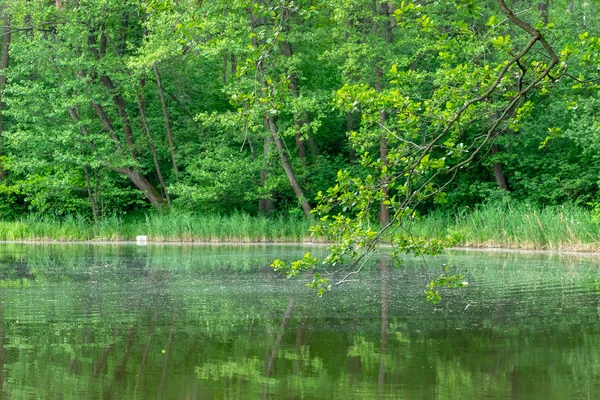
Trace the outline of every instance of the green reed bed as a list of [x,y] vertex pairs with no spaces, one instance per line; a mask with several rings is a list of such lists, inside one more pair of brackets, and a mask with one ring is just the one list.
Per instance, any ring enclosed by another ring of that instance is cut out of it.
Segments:
[[415,236],[430,238],[449,235],[458,241],[459,245],[473,247],[498,247],[532,249],[572,250],[577,251],[600,251],[600,220],[593,212],[579,207],[566,205],[542,208],[522,203],[509,203],[507,204],[488,204],[471,209],[465,208],[452,215],[435,212],[415,222],[412,231]]
[[[152,212],[135,217],[108,216],[95,223],[82,216],[53,217],[30,215],[14,221],[0,221],[0,240],[15,241],[119,241],[135,240],[136,235],[147,235],[149,240],[155,242],[295,242],[312,241],[308,229],[310,223],[303,218],[284,216],[267,217],[236,213],[229,215],[198,215],[173,211],[162,214]],[[452,214],[435,211],[415,221],[411,227],[412,234],[417,237],[429,238],[450,236],[456,240],[459,246],[476,247],[492,247],[586,251],[600,251],[600,217],[592,211],[574,206],[562,206],[542,208],[522,203],[484,204],[474,208],[464,208]]]
[[183,241],[188,242],[260,242],[268,241],[279,242],[295,242],[311,240],[308,232],[309,222],[302,218],[278,216],[271,217],[255,216],[239,213],[226,216],[216,215],[198,215],[173,212],[164,214],[149,213],[144,216],[132,217],[108,216],[95,223],[81,216],[54,217],[30,215],[14,221],[0,221],[0,240],[50,241],[83,241],[87,240],[108,241],[134,240],[137,235],[146,235],[150,241],[163,242]]

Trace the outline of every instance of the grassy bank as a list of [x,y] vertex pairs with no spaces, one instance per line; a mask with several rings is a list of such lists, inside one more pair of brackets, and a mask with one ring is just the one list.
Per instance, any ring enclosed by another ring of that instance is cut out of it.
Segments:
[[303,219],[295,218],[274,217],[270,218],[237,214],[228,216],[210,215],[206,216],[176,213],[167,214],[150,214],[140,218],[107,217],[94,224],[82,217],[70,216],[63,218],[28,216],[16,221],[0,221],[0,240],[50,241],[120,241],[135,240],[136,235],[147,235],[150,241],[167,242],[171,241],[198,242],[297,242],[310,240],[308,233],[309,223]]
[[[150,241],[161,242],[296,242],[313,241],[308,232],[309,223],[305,219],[281,216],[268,218],[243,214],[234,214],[229,216],[209,215],[196,215],[173,212],[168,214],[150,214],[135,218],[108,217],[94,225],[82,217],[57,218],[34,216],[28,216],[16,221],[0,221],[0,240],[49,241],[122,241],[135,240],[136,235],[147,235]],[[434,212],[416,221],[412,228],[413,235],[425,238],[452,236],[460,246],[577,251],[600,251],[600,219],[590,211],[579,207],[567,206],[540,208],[520,203],[509,203],[501,205],[488,204],[471,209],[465,208],[453,214]]]
[[456,239],[461,247],[493,247],[523,249],[578,251],[600,251],[600,221],[592,211],[573,206],[561,206],[541,208],[521,203],[490,204],[470,209],[466,208],[452,215],[435,212],[413,224],[413,235],[430,238],[449,235]]

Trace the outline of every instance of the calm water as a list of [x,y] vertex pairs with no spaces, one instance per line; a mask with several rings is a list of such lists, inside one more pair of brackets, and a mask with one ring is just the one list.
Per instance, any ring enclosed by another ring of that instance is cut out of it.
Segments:
[[[17,245],[0,245],[0,386],[3,399],[257,399],[264,398],[329,399],[474,399],[491,398],[554,399],[599,398],[600,382],[600,258],[535,254],[455,252],[436,259],[408,259],[397,269],[384,257],[373,261],[360,277],[362,282],[344,284],[321,300],[301,284],[275,275],[267,265],[276,257],[300,257],[307,248],[268,246],[207,246]],[[440,273],[444,262],[467,277],[469,287],[444,293],[444,300],[437,305],[427,304],[422,293],[429,280]]]

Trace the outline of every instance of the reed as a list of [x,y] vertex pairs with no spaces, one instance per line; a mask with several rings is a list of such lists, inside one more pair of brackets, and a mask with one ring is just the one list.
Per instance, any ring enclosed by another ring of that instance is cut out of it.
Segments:
[[[146,235],[151,242],[300,242],[313,240],[308,232],[310,222],[302,218],[279,215],[271,217],[234,213],[230,215],[200,215],[173,211],[165,214],[150,212],[142,216],[108,216],[93,224],[85,217],[76,215],[61,218],[48,216],[30,215],[14,221],[0,221],[0,240],[9,241],[133,241],[137,235]],[[451,236],[460,246],[575,251],[600,251],[600,219],[594,212],[580,207],[568,205],[542,208],[523,203],[507,202],[499,204],[490,203],[471,208],[463,208],[452,214],[435,211],[414,221],[410,231],[415,237],[430,238]]]
[[148,213],[142,217],[121,217],[116,215],[108,216],[94,224],[82,216],[68,216],[61,218],[49,216],[29,215],[14,221],[0,221],[0,240],[11,241],[124,241],[135,240],[136,235],[147,235],[150,241],[161,242],[241,242],[245,243],[256,242],[298,242],[311,240],[308,232],[309,222],[302,218],[279,216],[269,217],[235,213],[227,216],[217,215],[198,215],[173,211],[169,213]]
[[413,235],[428,238],[447,236],[454,238],[461,246],[472,247],[493,247],[548,250],[579,251],[600,251],[600,221],[593,212],[577,206],[567,205],[541,208],[525,203],[485,204],[471,209],[465,208],[451,215],[439,212],[435,212],[415,222],[412,227]]

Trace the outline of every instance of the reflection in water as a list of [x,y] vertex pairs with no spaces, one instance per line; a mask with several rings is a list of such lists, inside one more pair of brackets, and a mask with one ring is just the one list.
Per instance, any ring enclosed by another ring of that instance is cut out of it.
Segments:
[[[120,399],[271,398],[427,398],[446,399],[469,398],[593,398],[600,390],[600,313],[598,307],[600,280],[596,257],[455,252],[437,259],[407,259],[402,268],[395,268],[384,255],[364,269],[360,282],[342,285],[322,299],[296,281],[289,281],[270,272],[267,266],[275,257],[299,257],[307,250],[301,247],[253,246],[246,247],[106,246],[58,246],[0,245],[0,397],[16,399],[93,398]],[[471,282],[467,288],[443,293],[444,301],[436,306],[424,302],[423,290],[428,281],[439,272],[445,262]]]
[[383,257],[378,264],[381,274],[381,327],[380,350],[380,361],[378,379],[378,392],[383,394],[385,383],[386,365],[385,358],[387,353],[388,341],[389,317],[389,288],[390,274],[389,272],[390,262]]

